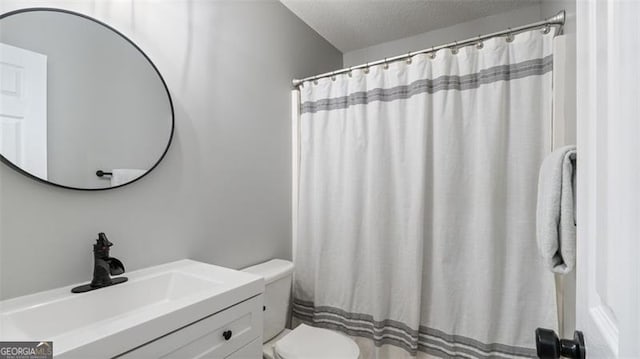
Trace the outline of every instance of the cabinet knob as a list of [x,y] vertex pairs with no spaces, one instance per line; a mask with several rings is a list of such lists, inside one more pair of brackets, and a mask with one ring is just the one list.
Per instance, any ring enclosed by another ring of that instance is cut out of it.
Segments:
[[224,331],[223,334],[224,339],[227,340],[231,339],[232,335],[233,334],[231,330],[226,330],[228,331]]

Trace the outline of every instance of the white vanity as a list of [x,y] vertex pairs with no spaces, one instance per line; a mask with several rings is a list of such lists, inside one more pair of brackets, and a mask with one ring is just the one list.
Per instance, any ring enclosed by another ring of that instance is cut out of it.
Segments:
[[0,302],[0,341],[53,341],[53,350],[55,358],[260,358],[262,350],[263,302],[264,281],[260,276],[190,260],[182,260],[127,273],[128,282],[80,294],[71,294],[71,286],[11,299]]

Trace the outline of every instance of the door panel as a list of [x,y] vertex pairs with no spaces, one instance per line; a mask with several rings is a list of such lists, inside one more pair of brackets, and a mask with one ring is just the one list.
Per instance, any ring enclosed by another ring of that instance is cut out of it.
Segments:
[[47,56],[5,44],[0,43],[0,151],[8,160],[29,172],[43,179],[47,179]]
[[577,328],[584,331],[588,358],[624,358],[640,356],[638,323],[639,289],[638,243],[640,198],[638,189],[640,164],[638,157],[640,150],[640,135],[638,121],[640,99],[638,89],[639,74],[637,60],[640,53],[640,33],[637,21],[640,11],[639,2],[610,0],[606,1],[577,1],[578,43],[578,188],[577,221],[578,226],[577,305]]

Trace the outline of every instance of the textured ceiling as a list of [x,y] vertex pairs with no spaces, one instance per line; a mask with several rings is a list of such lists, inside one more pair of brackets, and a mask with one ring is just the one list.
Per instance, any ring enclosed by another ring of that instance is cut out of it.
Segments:
[[541,0],[280,0],[284,5],[342,52],[346,52],[414,35],[495,14],[538,4]]

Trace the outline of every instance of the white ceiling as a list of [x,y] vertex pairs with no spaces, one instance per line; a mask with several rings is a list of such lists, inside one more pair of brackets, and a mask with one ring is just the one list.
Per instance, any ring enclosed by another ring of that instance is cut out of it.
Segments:
[[539,4],[541,0],[279,0],[289,9],[343,53],[445,27],[483,17],[520,8]]

